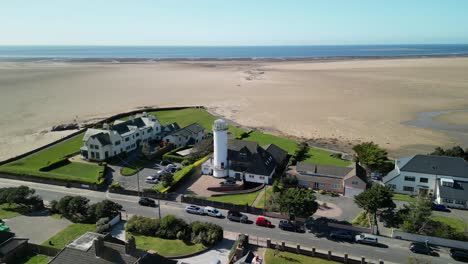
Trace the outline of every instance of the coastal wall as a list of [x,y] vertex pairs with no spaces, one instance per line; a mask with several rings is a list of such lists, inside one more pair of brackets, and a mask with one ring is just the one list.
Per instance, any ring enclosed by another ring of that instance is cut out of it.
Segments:
[[453,248],[467,249],[468,251],[468,242],[464,241],[452,240],[442,238],[415,234],[408,233],[393,229],[392,234],[392,238],[397,238],[401,239],[406,240],[421,242],[425,243],[426,241],[430,244],[432,245],[436,245]]

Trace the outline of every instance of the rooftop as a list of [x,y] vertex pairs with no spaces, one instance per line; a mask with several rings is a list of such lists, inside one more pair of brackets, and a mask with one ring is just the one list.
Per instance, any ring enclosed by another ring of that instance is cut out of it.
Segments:
[[438,180],[438,186],[440,193],[440,197],[447,199],[450,199],[464,201],[468,201],[468,182],[455,181],[453,187],[444,186]]
[[336,177],[343,178],[351,172],[355,168],[349,167],[341,167],[326,165],[322,165],[310,163],[302,162],[298,162],[296,166],[296,171],[299,173],[306,175],[316,175]]
[[439,175],[443,175],[457,177],[464,177],[468,178],[468,162],[461,158],[455,157],[440,156],[430,155],[415,155],[399,170],[403,171],[421,173]]

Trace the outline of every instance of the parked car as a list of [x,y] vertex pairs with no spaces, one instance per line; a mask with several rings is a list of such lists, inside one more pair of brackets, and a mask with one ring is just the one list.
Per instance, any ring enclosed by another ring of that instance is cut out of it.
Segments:
[[294,222],[296,221],[284,220],[280,220],[279,224],[279,228],[286,231],[299,232],[304,232],[304,226],[302,223]]
[[354,236],[352,232],[341,230],[336,230],[338,231],[334,231],[330,232],[329,236],[331,239],[344,240],[348,241],[352,241],[354,240]]
[[273,226],[269,220],[263,216],[258,216],[256,220],[256,225],[260,226],[269,227],[273,227]]
[[236,185],[236,182],[232,180],[225,180],[227,181],[223,181],[219,183],[221,186],[232,186]]
[[146,197],[141,197],[138,202],[140,205],[145,206],[155,207],[156,205],[156,204],[154,200]]
[[185,210],[188,213],[195,214],[204,215],[204,209],[200,207],[194,205],[190,205],[186,207]]
[[230,211],[232,210],[228,211],[227,217],[230,221],[234,221],[242,223],[246,223],[248,220],[248,216],[241,213],[237,211]]
[[458,261],[467,262],[468,262],[468,250],[466,250],[453,248],[451,249],[450,250],[450,256],[454,259]]
[[170,161],[166,160],[162,160],[160,163],[160,165],[165,166],[171,163]]
[[216,208],[210,207],[205,207],[204,210],[204,212],[206,215],[220,218],[223,216],[221,212],[219,212]]
[[373,180],[382,181],[383,175],[380,173],[371,173],[371,177]]
[[434,256],[438,253],[435,252],[429,247],[426,245],[427,244],[414,242],[409,245],[410,252],[411,250],[413,253],[417,253],[422,254]]
[[450,212],[450,211],[445,205],[439,204],[432,202],[431,205],[431,209],[435,211]]
[[158,182],[158,178],[154,176],[150,176],[146,177],[145,181],[146,183],[155,184]]
[[176,166],[174,164],[170,163],[166,165],[166,170],[171,170],[172,168],[176,168]]
[[355,236],[355,242],[358,243],[372,245],[377,245],[378,243],[378,239],[376,236],[368,234],[360,234]]

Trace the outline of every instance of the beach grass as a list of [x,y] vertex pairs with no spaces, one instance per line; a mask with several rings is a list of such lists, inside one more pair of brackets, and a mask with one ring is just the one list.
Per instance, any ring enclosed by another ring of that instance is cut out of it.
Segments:
[[273,249],[266,249],[265,256],[265,263],[272,264],[294,264],[298,263],[317,264],[332,264],[337,263],[339,262],[330,261],[318,258],[311,257],[303,255],[297,254],[281,251],[277,252],[277,254],[275,257],[275,250]]
[[[58,249],[62,249],[63,248],[72,241],[79,237],[87,232],[93,232],[97,229],[95,224],[87,224],[75,223],[70,225],[50,238],[41,245],[48,246],[50,246]],[[50,241],[53,243],[49,244],[49,242]]]
[[159,254],[166,257],[171,256],[181,256],[189,254],[198,252],[207,248],[201,244],[186,244],[184,241],[175,239],[173,240],[139,235],[127,234],[127,237],[134,236],[135,238],[137,248],[148,250],[154,250]]

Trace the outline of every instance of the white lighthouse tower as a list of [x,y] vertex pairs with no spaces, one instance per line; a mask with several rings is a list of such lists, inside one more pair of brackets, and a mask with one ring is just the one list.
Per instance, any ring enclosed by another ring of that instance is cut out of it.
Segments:
[[228,125],[223,119],[219,119],[214,122],[213,126],[214,144],[214,148],[213,171],[213,177],[227,177],[227,169],[228,139],[228,135],[227,133],[228,129]]

